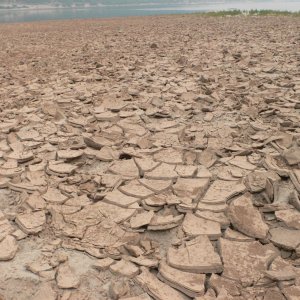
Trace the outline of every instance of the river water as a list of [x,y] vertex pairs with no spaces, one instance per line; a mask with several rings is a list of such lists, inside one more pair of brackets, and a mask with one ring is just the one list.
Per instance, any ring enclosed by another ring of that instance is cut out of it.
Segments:
[[34,6],[24,9],[0,9],[0,23],[7,22],[22,22],[44,20],[73,19],[107,18],[113,17],[134,16],[159,15],[164,14],[177,14],[199,12],[215,11],[235,9],[245,10],[258,9],[287,10],[288,11],[300,11],[300,0],[242,0],[214,0],[210,1],[206,0],[182,1],[178,0],[178,3],[169,4],[167,0],[162,0],[160,4],[150,2],[149,3],[124,5],[106,5],[95,7],[67,8],[35,7]]

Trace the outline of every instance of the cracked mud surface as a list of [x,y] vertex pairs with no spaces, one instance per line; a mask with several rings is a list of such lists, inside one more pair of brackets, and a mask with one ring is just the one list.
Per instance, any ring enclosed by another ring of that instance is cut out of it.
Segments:
[[123,299],[134,300],[231,299],[294,300],[300,298],[300,84],[299,43],[300,19],[291,17],[251,17],[217,18],[193,16],[164,16],[156,17],[0,25],[0,300],[27,300]]

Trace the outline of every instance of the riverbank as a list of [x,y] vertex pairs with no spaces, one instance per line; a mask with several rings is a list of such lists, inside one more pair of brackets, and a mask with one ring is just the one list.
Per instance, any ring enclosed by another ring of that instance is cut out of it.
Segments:
[[30,22],[40,20],[88,19],[99,18],[138,16],[147,16],[175,14],[173,15],[197,13],[204,14],[208,13],[216,16],[223,15],[268,14],[274,15],[296,13],[300,11],[300,1],[271,1],[267,0],[253,1],[238,1],[230,0],[222,2],[208,2],[199,0],[191,3],[181,2],[179,0],[171,3],[162,1],[138,3],[118,4],[108,4],[92,6],[85,5],[75,6],[64,6],[60,5],[56,6],[50,4],[22,6],[17,6],[6,9],[0,6],[0,23],[7,22]]
[[300,182],[299,111],[300,105],[299,44],[300,18],[288,16],[217,17],[196,15],[160,16],[38,22],[0,25],[0,296],[0,300],[115,299],[145,300],[154,299],[204,300],[211,299],[292,299],[300,295],[299,249],[300,239]]
[[285,10],[256,10],[258,9],[250,10],[236,10],[234,9],[232,10],[217,11],[211,12],[199,13],[197,14],[208,16],[222,17],[223,16],[290,16],[299,17],[300,15],[300,11],[296,12],[289,11]]

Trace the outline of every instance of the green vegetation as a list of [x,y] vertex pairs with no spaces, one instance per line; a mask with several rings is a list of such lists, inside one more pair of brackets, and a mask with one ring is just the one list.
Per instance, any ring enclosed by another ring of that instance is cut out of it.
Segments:
[[242,15],[249,16],[247,15],[254,16],[296,16],[300,17],[300,12],[281,11],[271,10],[251,10],[247,11],[239,10],[228,10],[226,11],[220,11],[212,12],[198,13],[196,14],[211,16],[238,16]]

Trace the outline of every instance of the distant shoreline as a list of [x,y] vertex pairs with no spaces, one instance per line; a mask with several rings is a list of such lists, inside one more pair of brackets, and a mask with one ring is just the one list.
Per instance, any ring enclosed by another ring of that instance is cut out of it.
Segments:
[[142,11],[142,13],[135,13],[135,10],[127,11],[128,14],[113,13],[113,10],[108,10],[113,6],[104,6],[104,10],[98,10],[102,13],[97,13],[97,9],[89,7],[76,8],[43,6],[35,9],[29,8],[22,8],[0,9],[0,24],[29,23],[33,22],[73,20],[109,19],[133,17],[160,16],[167,16],[198,15],[204,17],[231,17],[266,16],[281,16],[300,17],[300,11],[291,11],[276,9],[277,10],[261,9],[250,9],[246,10],[234,9],[230,9],[222,10],[205,8],[197,10],[191,10],[183,9],[179,10],[173,9],[156,11],[151,8],[145,10],[136,8],[136,11]]
[[[119,8],[126,7],[135,8],[138,10],[143,7],[154,7],[160,5],[159,3],[141,3],[137,4],[103,4],[89,5],[91,4],[69,6],[55,5],[39,4],[41,5],[18,5],[12,6],[0,5],[0,11],[33,11],[54,10],[87,10],[95,8],[95,9],[102,8]],[[233,6],[232,8],[210,9],[208,10],[206,9],[204,13],[208,12],[209,13],[213,12],[216,13],[222,12],[223,13],[235,11],[239,11],[240,13],[252,11],[276,11],[294,13],[299,13],[300,11],[296,11],[293,9],[268,9],[262,8],[258,9],[252,8],[246,9],[244,10]],[[177,3],[179,4],[174,3],[169,5],[171,10],[175,7],[172,6],[179,6],[177,7],[186,6],[182,3]],[[193,3],[188,5],[192,7],[197,4]],[[205,3],[205,5],[209,5],[209,3]],[[212,8],[215,6],[212,3]],[[161,9],[160,7],[156,9]]]
[[[43,10],[54,9],[52,10],[61,9],[70,9],[79,10],[83,9],[102,8],[133,7],[143,7],[148,6],[148,7],[160,5],[160,3],[149,3],[129,4],[131,3],[125,4],[99,4],[101,3],[94,5],[87,4],[83,5],[65,6],[55,5],[43,5],[45,4],[37,5],[26,5],[12,6],[8,6],[0,5],[0,10],[7,10],[11,11],[16,10]],[[173,3],[169,5],[184,5],[181,3]],[[190,4],[193,5],[197,5],[195,4]],[[209,3],[204,3],[207,4]]]
[[[298,11],[280,10],[258,9],[243,10],[237,9],[230,9],[226,10],[217,10],[193,11],[185,13],[187,14],[197,14],[213,16],[225,16],[246,15],[244,16],[251,15],[300,15],[300,10]],[[58,7],[46,5],[37,6],[17,7],[0,7],[0,12],[5,10],[10,11],[32,11],[55,10],[66,10],[70,9],[75,10],[87,10],[93,8],[112,7],[116,5],[105,5],[89,6],[67,7]],[[117,5],[117,7],[128,6],[130,5]],[[164,14],[167,15],[173,15],[171,14]]]
[[0,26],[9,25],[11,26],[23,24],[33,24],[38,23],[46,25],[48,23],[50,24],[54,22],[64,23],[77,22],[81,23],[87,22],[91,23],[96,22],[104,22],[120,20],[137,19],[146,19],[155,17],[166,18],[187,17],[187,16],[203,18],[213,18],[211,19],[220,18],[241,18],[245,19],[250,18],[275,18],[279,17],[286,18],[300,18],[300,12],[273,11],[258,11],[258,13],[254,13],[254,12],[247,14],[243,12],[238,13],[234,11],[220,11],[218,12],[194,12],[188,13],[166,14],[155,15],[135,16],[134,15],[128,16],[120,16],[106,17],[90,18],[56,19],[50,19],[27,21],[5,22],[0,22]]

